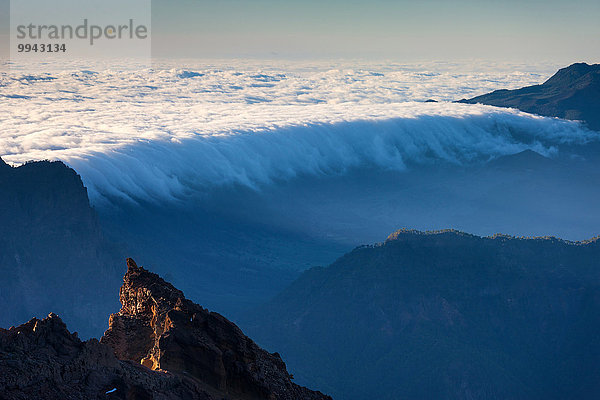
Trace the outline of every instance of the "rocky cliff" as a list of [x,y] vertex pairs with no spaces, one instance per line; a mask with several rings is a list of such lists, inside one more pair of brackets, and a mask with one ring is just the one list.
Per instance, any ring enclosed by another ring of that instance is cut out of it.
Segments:
[[110,317],[109,328],[100,341],[92,339],[82,343],[76,335],[69,332],[60,318],[53,314],[42,320],[34,319],[18,327],[0,331],[0,399],[88,399],[103,398],[142,399],[167,399],[314,400],[331,398],[295,384],[278,354],[271,354],[260,348],[235,325],[219,314],[209,311],[186,299],[182,293],[157,275],[137,266],[133,260],[127,259],[127,271],[120,292],[121,310]]
[[119,304],[109,295],[118,288],[120,279],[118,250],[104,239],[96,214],[89,203],[86,189],[77,173],[62,162],[30,162],[18,167],[11,167],[0,161],[0,306],[4,307],[0,315],[0,326],[7,327],[35,316],[45,316],[50,309],[56,311],[83,336],[88,337],[101,334],[105,326],[105,316]]
[[576,63],[562,69],[542,84],[514,90],[500,90],[470,99],[461,100],[460,102],[486,104],[501,107],[510,107],[519,109],[526,112],[567,119],[584,121],[592,129],[600,131],[600,64],[589,65],[585,63]]

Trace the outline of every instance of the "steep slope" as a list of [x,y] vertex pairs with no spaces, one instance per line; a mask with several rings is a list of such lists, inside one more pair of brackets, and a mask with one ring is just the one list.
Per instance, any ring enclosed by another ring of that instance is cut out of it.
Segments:
[[202,381],[214,388],[237,398],[252,399],[324,399],[328,397],[293,384],[283,362],[278,354],[271,354],[258,347],[252,340],[245,336],[237,326],[218,314],[207,310],[185,298],[183,293],[156,275],[136,265],[132,259],[127,259],[128,268],[120,294],[122,307],[119,313],[111,315],[108,329],[100,342],[110,345],[118,358],[138,362],[154,370],[159,369],[185,374]]
[[542,84],[514,90],[500,90],[470,99],[464,99],[459,102],[474,104],[478,103],[502,107],[516,108],[526,112],[567,119],[585,121],[591,129],[600,130],[600,64],[589,65],[585,63],[577,63],[562,69]]
[[182,293],[157,275],[137,266],[133,260],[127,259],[128,268],[120,294],[122,305],[120,313],[111,315],[108,329],[99,343],[95,338],[82,343],[75,334],[71,334],[59,317],[52,313],[44,320],[34,319],[18,327],[8,330],[0,329],[0,398],[9,400],[30,398],[57,399],[90,399],[99,398],[138,399],[187,399],[210,400],[214,399],[251,400],[332,400],[329,396],[295,385],[279,355],[265,352],[223,316],[208,311],[186,299]]
[[13,168],[2,162],[0,168],[0,303],[3,308],[0,318],[0,326],[6,327],[35,316],[44,316],[50,308],[61,313],[67,322],[76,327],[84,337],[102,333],[105,317],[115,306],[114,299],[106,300],[107,294],[115,291],[119,284],[119,279],[117,250],[108,244],[103,238],[97,218],[89,203],[86,190],[79,176],[71,169],[59,162],[34,162]]
[[473,399],[506,399],[598,398],[600,392],[600,242],[571,243],[552,238],[520,239],[504,236],[483,238],[454,231],[434,232],[398,231],[383,244],[357,248],[326,268],[315,268],[306,272],[292,285],[267,305],[248,317],[243,325],[261,344],[281,351],[301,383],[315,386],[340,399]]

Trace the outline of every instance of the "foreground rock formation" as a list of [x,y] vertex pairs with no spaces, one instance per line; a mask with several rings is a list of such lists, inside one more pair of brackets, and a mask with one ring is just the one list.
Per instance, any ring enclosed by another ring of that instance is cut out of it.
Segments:
[[0,399],[103,399],[107,398],[124,399],[186,399],[209,400],[213,398],[200,384],[189,378],[162,372],[151,371],[137,363],[118,360],[109,346],[101,344],[95,338],[85,342],[80,341],[76,334],[70,333],[60,318],[53,313],[41,321],[35,318],[20,326],[9,330],[0,330]]
[[53,314],[42,320],[34,319],[18,327],[7,330],[0,329],[0,399],[90,399],[103,398],[138,399],[307,399],[330,399],[329,397],[294,384],[281,358],[260,348],[235,325],[217,313],[210,312],[186,299],[182,293],[157,275],[137,266],[133,260],[127,259],[128,268],[120,294],[123,309],[110,317],[109,328],[100,341],[93,339],[82,343],[75,333],[70,333],[60,318]]

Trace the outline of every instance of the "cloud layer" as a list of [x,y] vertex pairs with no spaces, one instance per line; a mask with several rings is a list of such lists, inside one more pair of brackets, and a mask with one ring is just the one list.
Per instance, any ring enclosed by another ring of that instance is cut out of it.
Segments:
[[448,104],[424,106],[420,103],[406,103],[404,112],[414,114],[392,119],[375,119],[333,123],[315,123],[236,133],[219,136],[199,136],[174,142],[158,140],[129,145],[105,152],[92,153],[80,158],[71,158],[70,163],[84,178],[94,198],[106,195],[132,199],[160,200],[181,199],[192,193],[207,190],[216,185],[240,185],[256,188],[280,180],[286,180],[301,175],[335,175],[355,168],[372,167],[393,170],[403,170],[412,166],[445,162],[464,165],[530,149],[545,155],[553,155],[561,144],[580,144],[597,138],[597,134],[582,130],[576,123],[532,116],[509,110],[500,110],[489,107]]
[[[365,166],[399,170],[415,165],[442,161],[464,164],[530,149],[550,155],[563,143],[580,143],[597,138],[595,134],[581,129],[576,123],[532,116],[512,110],[444,102],[474,95],[502,87],[513,88],[545,80],[554,67],[540,66],[527,73],[517,66],[439,64],[415,65],[379,64],[302,64],[269,66],[262,64],[215,63],[200,65],[158,65],[152,70],[131,71],[103,67],[96,70],[43,71],[0,76],[0,95],[3,105],[0,153],[8,162],[18,163],[33,159],[60,159],[70,164],[81,174],[95,202],[107,196],[159,200],[180,198],[213,185],[239,184],[254,187],[303,174],[338,174],[350,169]],[[421,103],[428,98],[438,99],[441,103]]]

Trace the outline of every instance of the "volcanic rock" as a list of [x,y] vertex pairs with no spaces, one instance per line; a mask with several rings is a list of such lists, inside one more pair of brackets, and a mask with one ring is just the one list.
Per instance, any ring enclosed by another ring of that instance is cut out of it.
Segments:
[[184,294],[155,274],[137,266],[133,259],[128,259],[124,283],[120,290],[121,310],[110,317],[109,328],[100,341],[93,339],[82,342],[75,333],[70,333],[61,319],[53,313],[43,320],[35,318],[20,326],[0,330],[0,400],[30,399],[101,399],[112,398],[134,400],[159,399],[304,400],[331,399],[330,397],[294,384],[280,356],[261,349],[234,324],[219,314],[209,311],[186,299]]
[[181,399],[208,400],[213,399],[198,383],[186,377],[177,376],[168,373],[152,371],[136,363],[118,360],[109,346],[101,344],[95,338],[82,343],[75,333],[70,333],[60,318],[52,313],[46,318],[41,320],[35,318],[26,323],[8,330],[0,329],[0,399],[6,400],[37,399],[123,399],[134,400],[157,399]]

